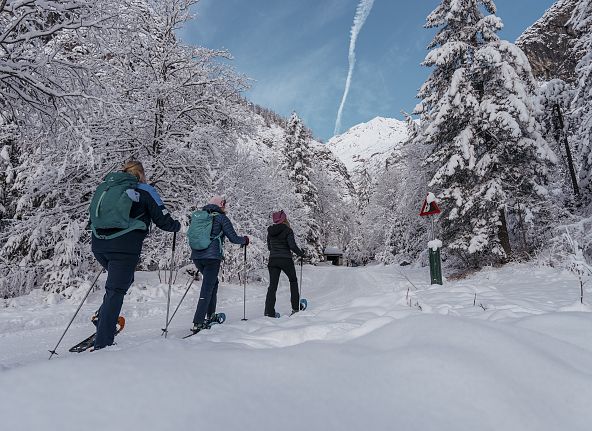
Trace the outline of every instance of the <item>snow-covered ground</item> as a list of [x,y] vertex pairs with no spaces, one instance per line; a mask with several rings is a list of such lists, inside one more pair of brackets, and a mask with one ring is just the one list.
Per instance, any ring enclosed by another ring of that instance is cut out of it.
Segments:
[[[309,301],[309,309],[293,317],[261,318],[266,286],[248,285],[247,322],[243,322],[242,287],[222,283],[218,309],[228,314],[227,322],[186,340],[180,340],[190,326],[198,289],[191,290],[173,323],[167,340],[159,335],[165,317],[166,285],[158,284],[156,274],[138,274],[123,309],[128,323],[116,346],[93,353],[69,354],[66,349],[89,334],[92,328],[87,319],[100,302],[101,292],[93,293],[59,349],[60,356],[46,360],[78,303],[36,293],[7,302],[0,311],[0,422],[2,430],[194,430],[198,429],[251,430],[520,430],[592,430],[592,315],[590,307],[578,305],[579,284],[571,274],[532,265],[514,265],[499,269],[488,269],[465,279],[430,288],[426,269],[374,266],[362,268],[305,267],[304,295]],[[288,287],[285,278],[279,290],[277,311],[289,312]],[[174,288],[173,307],[182,295],[185,280],[181,275]]]

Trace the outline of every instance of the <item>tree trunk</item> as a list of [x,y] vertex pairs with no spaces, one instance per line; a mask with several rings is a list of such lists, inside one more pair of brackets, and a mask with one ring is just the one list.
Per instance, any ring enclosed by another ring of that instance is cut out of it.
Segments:
[[164,101],[159,96],[156,103],[155,122],[154,126],[153,147],[152,149],[155,156],[160,154],[161,149],[162,145],[162,141],[164,118]]
[[512,253],[509,236],[506,218],[505,211],[502,207],[499,211],[501,225],[498,232],[498,238],[504,251],[506,255],[506,259],[510,258]]

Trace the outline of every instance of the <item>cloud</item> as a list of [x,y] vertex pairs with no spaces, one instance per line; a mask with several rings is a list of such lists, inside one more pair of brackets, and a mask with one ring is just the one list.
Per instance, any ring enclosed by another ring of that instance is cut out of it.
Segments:
[[348,57],[349,61],[349,68],[343,95],[336,119],[334,134],[337,135],[341,128],[341,121],[343,110],[349,91],[353,74],[353,72],[356,60],[355,50],[357,38],[373,6],[374,0],[361,0],[357,8],[354,18],[354,22],[350,32],[351,32],[349,53]]

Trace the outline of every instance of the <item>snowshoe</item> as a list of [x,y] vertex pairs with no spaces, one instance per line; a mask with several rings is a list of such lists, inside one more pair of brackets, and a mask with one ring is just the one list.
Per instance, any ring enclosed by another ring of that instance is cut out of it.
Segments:
[[225,313],[216,313],[211,316],[208,317],[205,322],[208,328],[213,324],[222,324],[226,320],[226,316]]
[[300,311],[303,311],[307,309],[308,303],[306,299],[300,299],[300,305],[299,303],[300,308]]
[[209,326],[205,323],[201,323],[197,324],[194,324],[191,329],[190,328],[191,333],[181,338],[184,338],[182,339],[188,338],[196,334],[205,329],[209,329]]
[[[96,332],[79,343],[69,349],[69,352],[80,353],[85,351],[93,347],[96,337]],[[123,316],[119,316],[117,322],[115,335],[117,335],[124,329],[125,325],[125,319]],[[98,317],[95,318],[96,312],[91,319],[92,323],[96,326],[98,325]]]

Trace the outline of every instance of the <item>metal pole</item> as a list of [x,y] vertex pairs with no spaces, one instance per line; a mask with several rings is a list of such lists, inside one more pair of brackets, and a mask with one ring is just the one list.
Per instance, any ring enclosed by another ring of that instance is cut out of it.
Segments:
[[91,292],[97,282],[99,277],[102,273],[104,269],[102,268],[97,274],[94,280],[89,289],[86,293],[80,304],[77,309],[66,328],[53,350],[48,350],[51,354],[48,360],[50,360],[54,354],[57,355],[57,349],[67,332],[76,317],[82,306],[85,301]]
[[[431,285],[436,284],[443,285],[442,279],[441,260],[440,249],[433,250],[430,246],[429,251],[429,255],[430,273]],[[431,241],[436,241],[435,229],[435,225],[434,216],[430,216],[431,224]]]
[[300,265],[301,267],[300,272],[300,276],[299,293],[299,299],[301,299],[302,286],[303,280],[303,257],[301,257],[300,260]]
[[164,335],[169,332],[168,331],[168,327],[175,316],[179,308],[187,294],[193,283],[196,279],[198,274],[196,271],[196,275],[191,279],[191,281],[186,289],[186,290],[175,310],[170,318],[167,323],[166,328],[162,329],[163,333],[160,335]]
[[[574,166],[572,154],[570,149],[564,122],[563,115],[560,108],[559,104],[555,104],[554,109],[556,113],[558,124],[557,124],[563,135],[563,141],[567,157],[569,171],[575,196],[579,198],[580,197],[580,193]],[[561,133],[557,133],[556,137],[559,142],[559,140]]]
[[[173,235],[172,251],[170,269],[170,273],[168,289],[167,302],[167,311],[165,324],[165,328],[168,328],[169,319],[170,303],[172,283],[173,273],[174,261],[176,241],[176,232],[174,232]],[[164,331],[165,339],[168,331]]]
[[244,270],[243,291],[243,317],[242,321],[247,321],[246,314],[246,289],[247,279],[246,281],[247,275],[247,245],[245,245],[244,248]]

